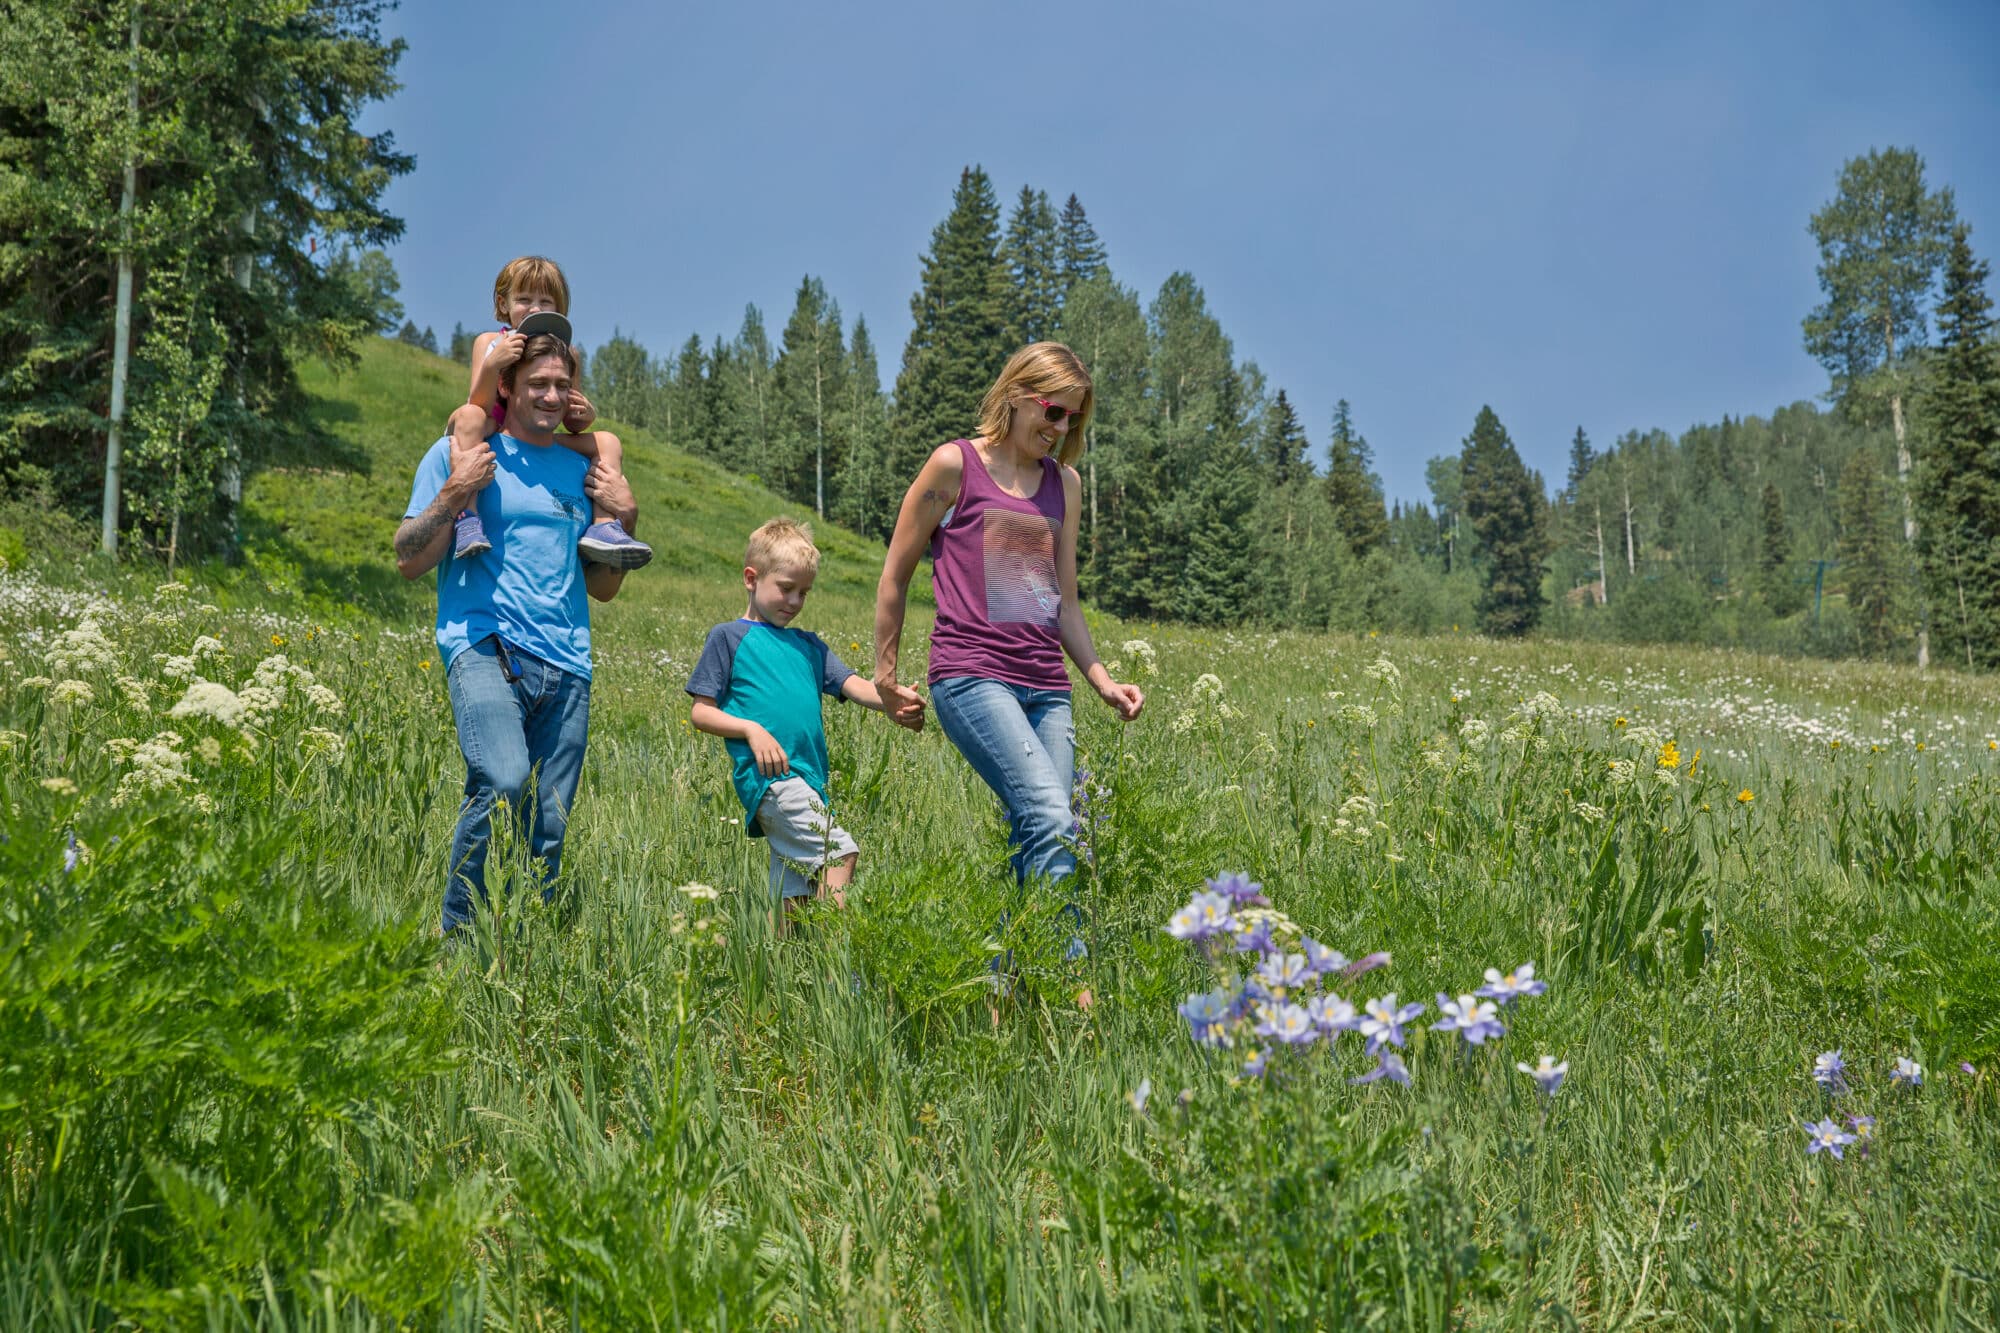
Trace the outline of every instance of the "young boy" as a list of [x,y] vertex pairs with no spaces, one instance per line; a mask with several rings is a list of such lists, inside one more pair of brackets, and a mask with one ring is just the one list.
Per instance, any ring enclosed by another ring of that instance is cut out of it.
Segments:
[[746,831],[769,842],[772,885],[788,916],[797,903],[824,894],[841,906],[859,855],[853,836],[834,823],[828,806],[826,741],[819,697],[822,692],[883,712],[883,702],[874,684],[850,670],[815,633],[790,628],[814,582],[820,558],[808,527],[779,516],[751,533],[742,574],[749,604],[742,619],[712,627],[685,690],[692,697],[691,722],[698,730],[724,738],[734,763],[733,782],[744,808]]

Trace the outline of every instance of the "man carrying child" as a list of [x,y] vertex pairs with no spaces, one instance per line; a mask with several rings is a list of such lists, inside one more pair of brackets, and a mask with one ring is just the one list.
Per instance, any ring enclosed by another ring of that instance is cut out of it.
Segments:
[[[552,891],[587,739],[591,668],[588,596],[605,602],[618,593],[625,570],[583,561],[577,543],[591,520],[593,501],[615,514],[627,531],[635,525],[637,507],[622,474],[556,444],[578,367],[566,341],[544,332],[526,339],[519,358],[500,373],[504,420],[499,434],[455,446],[450,436],[436,441],[419,465],[406,514],[393,539],[398,568],[409,580],[438,569],[437,636],[467,774],[440,925],[449,937],[471,920],[475,893],[483,900],[492,809],[503,800],[545,870],[545,896]],[[479,503],[493,545],[475,558],[452,557],[454,520],[490,482],[492,488]]]
[[[743,574],[748,605],[743,618],[712,627],[685,690],[692,697],[691,722],[698,730],[725,738],[733,763],[733,782],[744,809],[746,832],[769,841],[772,887],[788,912],[809,898],[824,895],[841,904],[859,855],[855,839],[832,819],[828,789],[828,761],[820,698],[823,693],[882,712],[882,700],[874,685],[848,668],[817,635],[789,627],[814,583],[820,558],[808,528],[787,518],[773,518],[750,535]],[[902,722],[914,731],[923,725],[920,710]]]

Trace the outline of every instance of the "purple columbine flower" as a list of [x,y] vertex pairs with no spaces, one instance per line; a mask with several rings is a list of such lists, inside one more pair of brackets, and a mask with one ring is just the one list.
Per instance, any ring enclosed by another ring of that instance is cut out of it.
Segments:
[[66,847],[63,861],[65,874],[72,873],[81,860],[79,845],[75,836],[73,830],[66,830]]
[[1274,994],[1299,988],[1307,984],[1311,977],[1306,958],[1300,954],[1271,953],[1264,957],[1255,972],[1256,979]]
[[1234,936],[1234,951],[1241,953],[1255,952],[1267,955],[1280,952],[1280,947],[1272,937],[1269,919],[1260,919],[1245,927],[1239,920]]
[[1187,905],[1174,913],[1165,929],[1172,937],[1190,941],[1199,941],[1234,931],[1237,927],[1229,901],[1220,895],[1209,893],[1195,894]]
[[1225,989],[1219,988],[1210,992],[1190,994],[1178,1008],[1180,1015],[1188,1022],[1193,1040],[1200,1046],[1227,1047],[1233,1044],[1229,1029],[1236,1016],[1232,1013],[1235,997]]
[[1267,1072],[1269,1061],[1269,1051],[1265,1049],[1246,1050],[1242,1073],[1244,1077],[1255,1078],[1261,1077]]
[[1372,1083],[1386,1077],[1406,1086],[1410,1085],[1411,1077],[1401,1057],[1392,1051],[1383,1051],[1379,1053],[1377,1066],[1363,1075],[1349,1079],[1350,1084],[1359,1085]]
[[1978,1072],[1974,1066],[1969,1062],[1961,1062],[1959,1069],[1967,1075],[1976,1077]]
[[1537,1065],[1531,1066],[1524,1062],[1517,1062],[1516,1069],[1533,1079],[1542,1093],[1553,1098],[1560,1089],[1565,1079],[1569,1066],[1567,1061],[1557,1062],[1550,1055],[1539,1055]]
[[1846,1067],[1839,1048],[1822,1053],[1815,1058],[1812,1078],[1832,1095],[1844,1095],[1848,1090],[1846,1079]]
[[1366,955],[1346,965],[1342,971],[1343,979],[1351,980],[1377,968],[1389,965],[1392,956],[1387,951],[1378,951]]
[[1391,992],[1385,996],[1369,1000],[1364,1007],[1364,1016],[1357,1025],[1358,1029],[1367,1040],[1366,1050],[1371,1054],[1377,1054],[1384,1045],[1403,1046],[1405,1038],[1402,1025],[1421,1014],[1425,1007],[1421,1002],[1413,1002],[1398,1009],[1396,993]]
[[1457,1031],[1469,1044],[1480,1045],[1487,1039],[1504,1035],[1505,1029],[1496,1019],[1497,1006],[1490,1001],[1483,1003],[1473,995],[1462,995],[1455,1000],[1439,992],[1436,998],[1444,1017],[1430,1028],[1435,1031]]
[[1269,902],[1263,893],[1261,884],[1251,880],[1242,872],[1224,872],[1213,878],[1206,879],[1203,884],[1208,891],[1225,897],[1235,906],[1268,906]]
[[1307,1010],[1299,1005],[1283,1002],[1261,1007],[1260,1020],[1254,1030],[1257,1034],[1287,1045],[1300,1045],[1312,1041],[1315,1036],[1314,1026]]
[[1924,1071],[1922,1065],[1908,1057],[1896,1057],[1891,1073],[1892,1083],[1913,1088],[1922,1087]]
[[1876,1120],[1871,1116],[1849,1114],[1848,1122],[1860,1147],[1861,1154],[1866,1157],[1873,1143]]
[[1342,1031],[1353,1030],[1359,1022],[1357,1012],[1352,1004],[1337,995],[1323,994],[1314,996],[1306,1003],[1306,1010],[1316,1030],[1330,1039]]
[[1314,978],[1342,970],[1349,965],[1349,960],[1341,952],[1329,948],[1308,937],[1302,940],[1301,948],[1310,976]]
[[1486,984],[1475,991],[1478,996],[1495,1000],[1506,1006],[1522,996],[1539,996],[1547,990],[1547,982],[1535,979],[1534,965],[1531,961],[1504,975],[1494,968],[1485,969]]
[[1843,1147],[1856,1142],[1856,1135],[1842,1131],[1829,1117],[1816,1123],[1806,1122],[1804,1127],[1809,1136],[1807,1148],[1808,1156],[1824,1151],[1830,1152],[1837,1160],[1844,1160]]

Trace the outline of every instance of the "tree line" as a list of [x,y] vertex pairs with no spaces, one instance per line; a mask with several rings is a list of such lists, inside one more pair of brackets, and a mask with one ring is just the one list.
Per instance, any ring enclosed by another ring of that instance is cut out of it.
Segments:
[[244,469],[312,443],[294,368],[303,358],[350,359],[360,338],[385,330],[380,284],[393,273],[377,248],[400,236],[403,224],[380,206],[388,182],[414,166],[388,133],[366,136],[354,127],[366,106],[393,93],[401,43],[382,40],[374,0],[234,0],[225,6],[182,0],[13,0],[0,53],[0,480],[9,495],[80,515],[102,516],[105,548],[133,535],[154,549],[205,551],[229,546]]
[[[1829,370],[1827,401],[1666,433],[1630,431],[1600,451],[1579,429],[1557,486],[1531,470],[1490,408],[1427,466],[1428,496],[1386,505],[1358,405],[1343,397],[1322,430],[1230,340],[1192,273],[1174,272],[1148,297],[1122,282],[1080,199],[1022,185],[1006,209],[984,170],[966,167],[922,257],[909,335],[888,391],[866,319],[848,319],[820,278],[802,277],[789,316],[775,330],[753,304],[733,334],[693,335],[660,356],[618,332],[587,358],[588,384],[605,412],[770,485],[802,507],[874,536],[886,535],[904,486],[930,448],[970,428],[994,369],[1022,342],[1053,336],[1075,347],[1095,375],[1098,399],[1083,465],[1080,572],[1086,596],[1116,613],[1204,624],[1668,638],[1762,648],[2000,664],[2000,366],[1982,261],[1947,189],[1930,189],[1915,151],[1889,148],[1845,163],[1832,199],[1811,219],[1824,301],[1803,318],[1803,345]],[[0,60],[0,483],[9,497],[103,520],[104,538],[168,554],[228,551],[244,470],[314,448],[294,369],[307,356],[342,362],[372,333],[435,349],[436,335],[405,318],[387,246],[403,228],[380,204],[389,181],[414,167],[389,136],[352,128],[366,106],[392,93],[401,44],[382,40],[374,0],[245,0],[223,12],[179,0],[97,4],[20,0]],[[471,339],[461,325],[449,346],[462,359]]]

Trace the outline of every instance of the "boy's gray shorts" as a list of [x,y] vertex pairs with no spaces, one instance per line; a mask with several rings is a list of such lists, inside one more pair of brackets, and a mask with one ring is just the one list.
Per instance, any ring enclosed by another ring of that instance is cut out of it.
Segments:
[[775,895],[785,898],[810,896],[809,876],[859,851],[853,836],[833,822],[825,803],[805,780],[794,777],[777,780],[768,787],[757,811],[757,821],[770,847],[771,885]]

